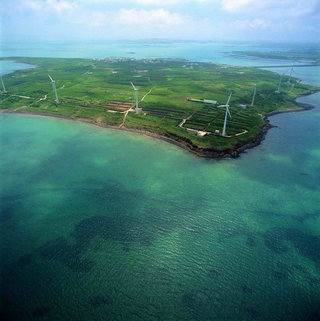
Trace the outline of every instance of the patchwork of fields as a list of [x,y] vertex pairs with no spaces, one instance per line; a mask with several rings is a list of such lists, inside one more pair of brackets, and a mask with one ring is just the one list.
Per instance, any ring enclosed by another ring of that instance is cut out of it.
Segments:
[[[298,79],[283,76],[281,93],[275,93],[279,83],[279,75],[260,69],[219,65],[208,63],[194,63],[178,60],[160,59],[148,60],[116,59],[71,59],[49,58],[14,58],[14,60],[35,65],[35,68],[15,72],[3,77],[8,92],[1,92],[0,108],[12,110],[64,116],[74,118],[87,118],[100,123],[116,126],[124,123],[125,127],[148,131],[169,137],[176,140],[188,142],[199,148],[222,150],[246,143],[254,138],[262,129],[265,124],[263,116],[272,111],[300,108],[293,98],[316,88],[301,83]],[[231,91],[232,95],[230,103],[231,118],[227,122],[227,137],[220,136],[225,116],[225,108],[217,108],[217,106],[226,103]],[[130,81],[139,89],[139,101],[143,111],[140,115],[134,112],[134,93]],[[56,104],[48,74],[55,80],[60,104]],[[218,101],[217,105],[189,101],[188,98]],[[200,138],[193,132],[187,131],[187,128],[206,132],[210,134]],[[258,88],[254,106],[250,106],[252,98],[254,84]]]

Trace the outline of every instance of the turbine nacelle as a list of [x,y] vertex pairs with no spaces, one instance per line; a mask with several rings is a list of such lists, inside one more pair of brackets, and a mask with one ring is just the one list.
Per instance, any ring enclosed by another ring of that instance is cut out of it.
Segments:
[[230,105],[221,105],[216,107],[221,108],[226,108],[226,112],[227,112],[230,118],[232,118],[231,114],[229,109]]

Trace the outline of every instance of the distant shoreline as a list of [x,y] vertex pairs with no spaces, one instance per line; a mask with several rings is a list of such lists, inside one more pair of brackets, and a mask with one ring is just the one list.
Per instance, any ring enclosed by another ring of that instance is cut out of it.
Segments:
[[[270,129],[277,127],[270,123],[269,117],[279,114],[307,111],[316,107],[310,104],[300,103],[301,109],[296,109],[271,112],[263,117],[266,123],[258,134],[250,141],[244,144],[240,144],[231,149],[221,150],[199,148],[192,144],[188,139],[182,140],[176,140],[170,137],[152,132],[133,128],[114,126],[92,120],[88,118],[75,118],[59,115],[31,112],[25,110],[21,111],[15,111],[7,109],[0,110],[0,113],[5,113],[20,114],[34,116],[50,117],[63,119],[81,122],[104,128],[135,133],[144,135],[167,142],[184,149],[199,157],[209,159],[224,159],[237,158],[248,149],[251,149],[261,144]],[[294,99],[296,100],[301,97],[312,95],[320,91],[320,90],[313,90],[306,94],[299,95]]]

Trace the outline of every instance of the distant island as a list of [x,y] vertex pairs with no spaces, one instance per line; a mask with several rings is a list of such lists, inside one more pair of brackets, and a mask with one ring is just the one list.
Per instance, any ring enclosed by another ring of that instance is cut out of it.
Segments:
[[2,112],[16,112],[61,117],[88,122],[96,125],[143,133],[169,141],[189,150],[199,156],[210,158],[224,158],[237,157],[244,150],[259,144],[270,126],[267,116],[273,113],[301,110],[306,107],[294,101],[297,96],[309,94],[320,88],[303,84],[300,80],[289,75],[281,76],[275,73],[255,68],[230,66],[220,64],[191,62],[181,59],[146,59],[138,60],[130,58],[75,59],[53,58],[39,58],[15,57],[2,59],[35,65],[32,69],[21,70],[4,76],[0,96],[0,108]]
[[288,60],[298,62],[307,62],[311,65],[320,65],[320,50],[315,48],[313,49],[304,50],[299,50],[277,51],[266,52],[256,51],[235,51],[230,54],[234,56],[254,57],[262,59],[267,59]]

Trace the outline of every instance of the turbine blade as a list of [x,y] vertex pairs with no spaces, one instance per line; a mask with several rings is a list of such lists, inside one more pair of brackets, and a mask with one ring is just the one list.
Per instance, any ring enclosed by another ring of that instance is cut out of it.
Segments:
[[229,107],[230,98],[231,100],[232,93],[230,93],[226,106],[227,104]]
[[51,81],[51,82],[55,82],[54,81],[50,75],[48,73],[48,76]]
[[228,114],[230,118],[232,118],[229,108],[229,107],[228,105],[227,110]]
[[132,86],[134,89],[134,90],[138,90],[137,89],[132,82],[130,82]]

